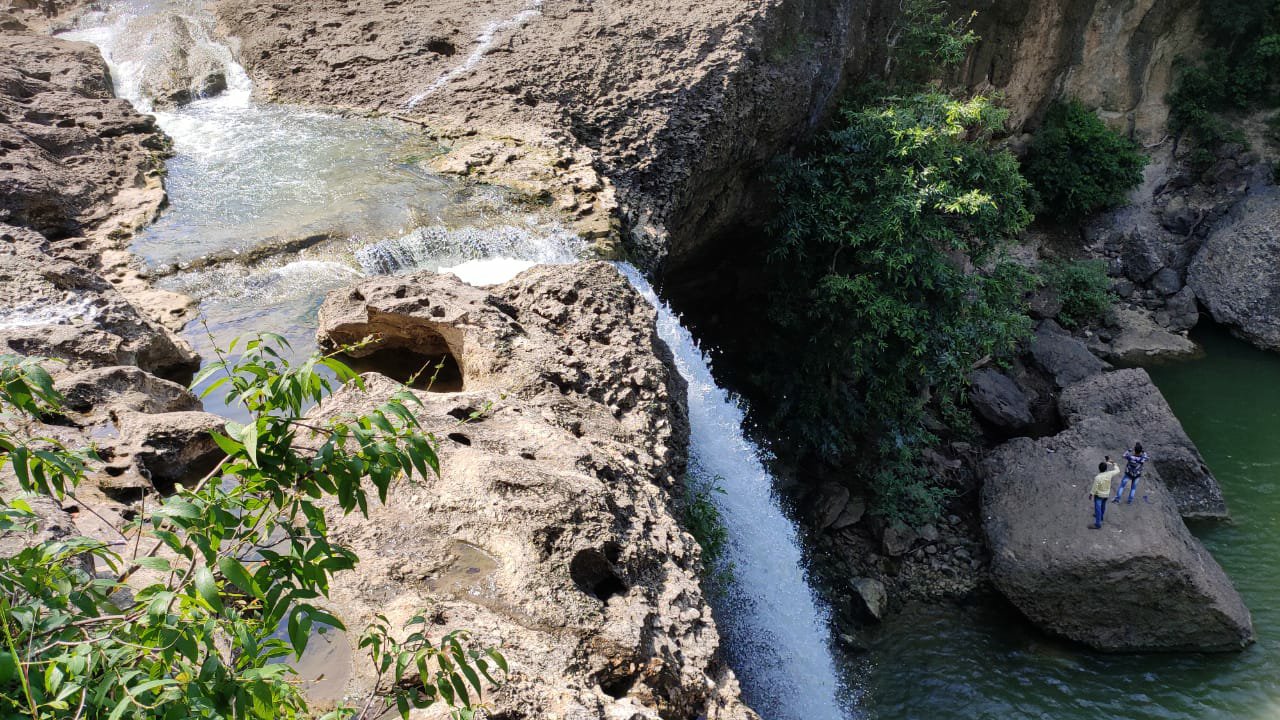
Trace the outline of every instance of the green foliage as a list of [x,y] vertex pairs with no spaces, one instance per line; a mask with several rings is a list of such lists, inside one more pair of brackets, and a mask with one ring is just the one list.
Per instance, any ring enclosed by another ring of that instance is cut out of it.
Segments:
[[1280,100],[1280,3],[1275,0],[1205,0],[1202,4],[1201,26],[1212,45],[1197,62],[1180,61],[1174,89],[1168,98],[1171,110],[1170,128],[1178,134],[1190,136],[1199,146],[1192,162],[1203,166],[1212,160],[1212,148],[1224,142],[1244,142],[1244,137],[1222,118],[1222,114],[1276,106]]
[[1123,204],[1128,191],[1139,184],[1148,159],[1134,142],[1107,128],[1099,118],[1076,100],[1059,103],[1050,108],[1041,127],[1035,136],[1024,165],[1025,175],[1036,190],[1046,213],[1060,220],[1079,218],[1101,209]]
[[969,27],[977,12],[962,20],[950,20],[947,3],[942,0],[904,0],[891,43],[893,63],[892,74],[910,82],[921,82],[935,78],[940,70],[954,67],[963,61],[970,48],[978,41],[978,37]]
[[1075,260],[1050,262],[1046,268],[1045,280],[1057,293],[1062,305],[1057,319],[1066,327],[1075,328],[1104,320],[1116,300],[1112,291],[1105,260]]
[[939,93],[925,92],[843,110],[837,127],[819,137],[811,153],[787,164],[773,177],[782,207],[774,226],[777,242],[769,260],[775,291],[772,316],[781,337],[772,350],[776,404],[769,412],[773,426],[800,451],[857,469],[869,481],[878,512],[907,520],[934,516],[945,494],[924,470],[919,454],[937,440],[925,427],[926,409],[932,401],[944,410],[961,400],[972,365],[983,356],[1005,354],[1030,332],[1021,299],[1030,284],[1027,274],[1002,260],[1002,249],[1032,220],[1027,205],[1029,190],[1011,153],[991,149],[990,137],[1002,127],[1007,114],[982,97],[964,100]]
[[[248,340],[235,363],[221,360],[200,373],[206,395],[220,388],[249,411],[249,423],[230,423],[214,438],[228,456],[203,480],[190,489],[182,488],[121,532],[122,542],[109,544],[80,536],[39,542],[0,563],[0,716],[59,718],[270,718],[311,716],[285,658],[302,655],[316,622],[342,630],[342,623],[314,603],[328,592],[332,574],[352,568],[358,560],[350,550],[330,540],[321,498],[330,497],[341,512],[368,512],[367,486],[383,501],[394,479],[439,472],[434,439],[424,433],[409,408],[419,401],[406,391],[361,417],[305,418],[304,409],[331,393],[333,380],[362,388],[360,379],[333,358],[317,356],[291,367],[278,350],[283,338],[262,336]],[[57,412],[60,400],[47,375],[32,361],[0,358],[0,466],[10,466],[23,492],[0,503],[0,531],[33,528],[32,494],[59,501],[72,496],[92,457],[40,436],[40,416]],[[472,717],[474,697],[457,686],[459,676],[480,696],[481,654],[506,670],[498,655],[467,650],[460,635],[448,636],[434,647],[419,632],[401,646],[375,627],[372,654],[378,668],[391,651],[398,681],[407,679],[400,658],[413,658],[420,682],[411,694],[414,703],[447,702],[456,718]],[[373,697],[363,710],[339,709],[331,717],[367,716]],[[287,641],[272,636],[287,627]]]
[[714,498],[715,494],[725,494],[719,483],[720,477],[701,479],[686,475],[684,483],[685,496],[683,502],[683,523],[685,528],[697,541],[702,548],[703,576],[723,581],[731,577],[732,571],[724,557],[729,538],[728,531]]

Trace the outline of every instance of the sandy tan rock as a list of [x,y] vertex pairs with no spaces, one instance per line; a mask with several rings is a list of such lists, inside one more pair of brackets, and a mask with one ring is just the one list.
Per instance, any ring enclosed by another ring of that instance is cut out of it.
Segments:
[[[533,268],[505,285],[479,291],[450,276],[424,275],[370,280],[330,295],[322,310],[320,337],[327,344],[342,344],[373,332],[379,345],[362,349],[365,360],[396,375],[391,353],[452,354],[460,370],[462,389],[451,392],[415,391],[425,405],[417,415],[441,444],[441,478],[397,486],[386,506],[372,510],[370,519],[334,518],[334,531],[363,557],[361,567],[334,582],[332,602],[356,628],[380,611],[401,622],[426,604],[438,610],[441,627],[469,627],[478,641],[501,644],[516,671],[511,682],[493,697],[496,712],[514,717],[652,718],[755,718],[739,700],[736,682],[718,657],[719,636],[698,582],[700,549],[674,520],[675,497],[686,458],[687,421],[680,381],[654,328],[654,312],[611,265],[589,264]],[[399,390],[397,383],[370,373],[368,395],[345,389],[316,411],[327,414],[357,411]],[[367,687],[372,678],[357,658],[348,688]]]

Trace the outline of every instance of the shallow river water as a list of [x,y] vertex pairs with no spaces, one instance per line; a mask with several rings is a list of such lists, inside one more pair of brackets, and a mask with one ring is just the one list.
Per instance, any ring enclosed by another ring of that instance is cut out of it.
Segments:
[[1203,359],[1152,366],[1147,369],[1222,485],[1233,522],[1196,524],[1192,528],[1226,570],[1252,611],[1258,643],[1238,654],[1116,656],[1095,654],[1044,636],[1022,620],[1012,608],[993,600],[968,607],[940,606],[915,608],[882,629],[868,661],[865,704],[868,716],[882,718],[1044,718],[1056,720],[1110,718],[1274,720],[1280,715],[1280,481],[1280,357],[1255,349],[1215,328],[1192,335],[1206,347]]

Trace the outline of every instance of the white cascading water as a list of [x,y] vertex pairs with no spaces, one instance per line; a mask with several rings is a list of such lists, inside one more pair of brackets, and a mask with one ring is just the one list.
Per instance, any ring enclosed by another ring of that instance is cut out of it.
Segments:
[[725,557],[732,568],[732,579],[719,598],[712,597],[730,663],[739,677],[750,705],[766,720],[843,720],[854,715],[829,647],[829,613],[807,582],[797,529],[783,512],[773,491],[773,478],[763,463],[761,449],[743,434],[744,412],[736,399],[714,382],[709,361],[689,332],[636,268],[624,263],[618,266],[634,286],[657,310],[658,333],[673,353],[678,370],[687,381],[691,432],[689,473],[699,479],[716,481],[725,493],[713,496],[731,539]]
[[[114,4],[98,21],[66,36],[99,45],[111,66],[118,93],[146,112],[152,110],[137,78],[147,42],[136,22],[150,14],[180,12],[198,27],[197,40],[225,59],[228,89],[220,95],[154,115],[176,146],[166,183],[174,206],[134,246],[154,261],[168,262],[287,232],[296,237],[302,228],[349,230],[350,246],[252,267],[228,266],[175,276],[165,285],[200,297],[208,325],[220,338],[264,328],[283,329],[302,347],[309,345],[315,310],[325,291],[364,275],[430,269],[452,272],[476,286],[502,282],[535,263],[570,262],[580,257],[584,242],[553,223],[526,219],[444,229],[459,200],[440,179],[425,176],[390,158],[403,151],[408,133],[393,125],[251,102],[251,81],[226,47],[209,37],[210,17],[188,0],[136,0]],[[707,360],[692,337],[635,268],[621,263],[620,269],[658,311],[658,328],[688,384],[691,431],[690,473],[701,479],[716,478],[726,494],[715,497],[731,537],[727,560],[733,565],[733,580],[714,601],[727,653],[750,702],[766,720],[843,720],[853,714],[830,651],[827,612],[807,583],[796,528],[781,510],[759,448],[742,434],[743,412],[733,397],[715,384]],[[479,60],[498,32],[525,22],[541,10],[540,0],[534,0],[519,13],[487,27],[463,65],[428,86],[421,99]],[[482,198],[484,216],[513,217],[498,201]],[[205,352],[203,330],[187,336]],[[415,202],[409,218],[401,215]]]

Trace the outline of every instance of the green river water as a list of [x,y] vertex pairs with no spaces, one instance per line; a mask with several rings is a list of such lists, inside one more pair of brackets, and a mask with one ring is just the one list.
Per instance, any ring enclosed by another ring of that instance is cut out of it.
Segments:
[[1280,356],[1261,352],[1215,328],[1192,335],[1206,350],[1204,358],[1147,368],[1222,485],[1233,522],[1198,524],[1191,528],[1228,572],[1253,614],[1258,643],[1236,655],[1098,655],[1038,633],[1010,607],[998,601],[910,609],[877,635],[865,672],[865,711],[872,718],[1051,718],[1055,720],[1114,718],[1236,718],[1247,720],[1280,718],[1280,563]]

